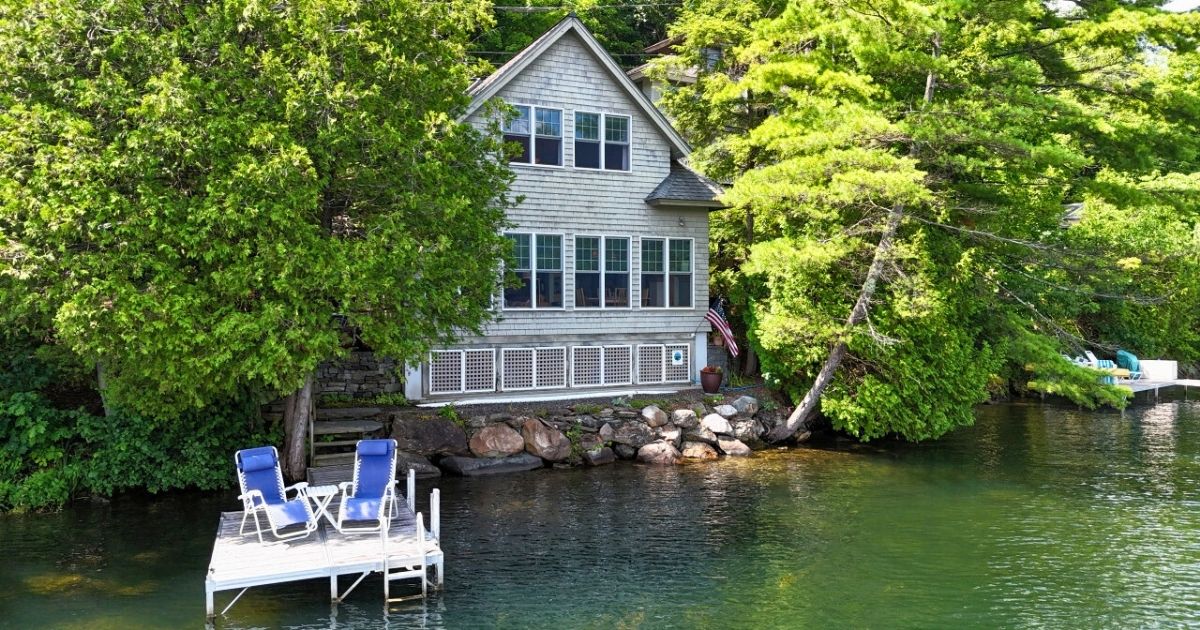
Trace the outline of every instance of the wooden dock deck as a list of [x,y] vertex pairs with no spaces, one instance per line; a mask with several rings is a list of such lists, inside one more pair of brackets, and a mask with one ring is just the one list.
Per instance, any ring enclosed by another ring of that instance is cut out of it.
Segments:
[[1181,386],[1185,388],[1185,393],[1188,388],[1200,388],[1200,380],[1190,379],[1178,379],[1169,381],[1159,380],[1121,380],[1118,385],[1129,387],[1135,394],[1149,391],[1153,391],[1157,397],[1159,390],[1171,387]]
[[[342,601],[369,573],[393,570],[417,559],[434,572],[436,587],[441,587],[444,577],[444,558],[439,542],[438,490],[434,490],[431,499],[430,527],[418,526],[417,516],[406,501],[398,504],[385,539],[382,532],[349,534],[340,533],[322,517],[317,530],[303,539],[262,545],[248,520],[246,536],[239,533],[243,517],[242,511],[222,512],[205,583],[207,617],[213,619],[215,594],[222,591],[241,589],[221,613],[226,612],[249,587],[314,579],[329,579],[330,599],[335,602]],[[345,592],[339,592],[339,577],[345,575],[359,576]],[[329,506],[329,513],[337,514],[337,500]],[[418,531],[424,534],[424,546],[418,545]]]

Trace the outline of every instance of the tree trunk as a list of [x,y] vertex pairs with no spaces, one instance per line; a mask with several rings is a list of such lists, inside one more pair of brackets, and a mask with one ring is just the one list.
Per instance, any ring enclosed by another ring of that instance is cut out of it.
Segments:
[[102,362],[97,362],[96,367],[97,386],[101,401],[103,410],[105,417],[110,417],[112,413],[107,392],[107,384],[105,370]]
[[283,418],[285,435],[284,451],[282,457],[283,470],[292,481],[304,479],[307,464],[305,448],[307,443],[307,431],[313,409],[313,391],[314,381],[313,376],[309,375],[300,389],[286,398]]
[[[818,409],[822,394],[833,378],[847,351],[847,342],[843,339],[836,342],[816,379],[803,399],[784,424],[777,427],[770,432],[768,439],[773,442],[785,440],[805,428]],[[888,215],[886,226],[877,246],[870,266],[856,302],[845,322],[843,335],[849,334],[852,328],[865,319],[884,265],[892,247],[895,235],[903,215],[903,207],[898,205],[892,208]]]
[[759,370],[759,363],[757,355],[747,338],[747,343],[744,351],[746,355],[743,370],[743,375],[748,377],[756,375]]

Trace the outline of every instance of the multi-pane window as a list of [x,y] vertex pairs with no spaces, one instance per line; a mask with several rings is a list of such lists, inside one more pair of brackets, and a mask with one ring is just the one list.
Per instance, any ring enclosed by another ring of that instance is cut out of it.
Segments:
[[558,235],[548,235],[538,234],[536,238],[536,261],[537,265],[535,286],[536,304],[537,308],[558,308],[563,306],[563,272],[562,237]]
[[693,282],[692,241],[688,239],[670,239],[642,238],[641,243],[641,306],[648,308],[691,308],[693,303]]
[[579,308],[594,308],[600,306],[601,268],[600,263],[600,237],[592,237],[580,236],[575,238],[575,306]]
[[575,166],[581,168],[599,169],[601,165],[601,147],[602,143],[600,135],[601,123],[601,114],[596,113],[576,112],[574,129],[575,137],[574,147],[575,159]]
[[692,304],[692,241],[685,239],[669,239],[669,307],[690,308]]
[[630,170],[630,117],[607,115],[604,118],[605,129],[604,166],[606,170]]
[[546,108],[523,105],[513,105],[516,116],[505,121],[503,125],[504,142],[516,144],[519,148],[511,157],[510,162],[517,163],[561,166],[563,138],[562,131],[562,111],[558,109]]
[[563,270],[562,237],[558,235],[511,233],[506,235],[512,243],[514,264],[512,271],[520,283],[516,286],[506,287],[504,293],[504,307],[510,309],[533,308],[561,308],[563,304]]
[[575,112],[575,167],[582,168],[629,171],[630,167],[630,117],[617,115],[585,112]]
[[650,239],[642,238],[641,243],[641,306],[646,307],[666,307],[665,241],[661,239]]
[[605,237],[605,272],[604,276],[605,294],[605,307],[612,307],[621,308],[629,306],[629,239],[621,238]]
[[530,163],[532,155],[531,146],[531,110],[529,106],[518,105],[514,107],[516,113],[515,117],[505,120],[503,127],[503,135],[505,143],[517,144],[521,149],[510,157],[510,161],[520,163]]
[[575,240],[575,307],[580,308],[623,308],[629,306],[629,259],[630,249],[629,238],[623,237],[577,236]]
[[535,108],[536,119],[535,132],[536,136],[534,156],[534,163],[547,165],[562,166],[562,111],[555,109]]

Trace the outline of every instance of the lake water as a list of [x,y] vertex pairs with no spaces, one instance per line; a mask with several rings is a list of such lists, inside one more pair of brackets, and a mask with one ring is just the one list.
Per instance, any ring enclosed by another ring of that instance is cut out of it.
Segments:
[[[251,590],[217,626],[231,628],[444,628],[1015,627],[1115,628],[1200,625],[1200,403],[1175,401],[1137,407],[1123,415],[1030,404],[981,407],[976,424],[920,446],[891,443],[771,452],[748,459],[662,469],[624,463],[598,469],[556,470],[480,479],[442,478],[443,544],[447,557],[446,590],[423,604],[409,602],[384,613],[380,580],[365,581],[343,605],[330,606],[324,580]],[[123,628],[202,627],[203,580],[218,512],[238,508],[232,494],[177,494],[162,499],[119,499],[108,505],[78,505],[56,515],[0,516],[0,627]],[[230,596],[218,594],[219,609]]]

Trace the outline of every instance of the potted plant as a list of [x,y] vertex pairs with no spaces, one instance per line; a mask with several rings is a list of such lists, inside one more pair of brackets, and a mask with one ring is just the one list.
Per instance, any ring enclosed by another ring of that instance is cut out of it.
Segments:
[[722,380],[722,368],[710,365],[702,368],[700,372],[700,378],[702,389],[706,394],[716,394],[719,390]]

